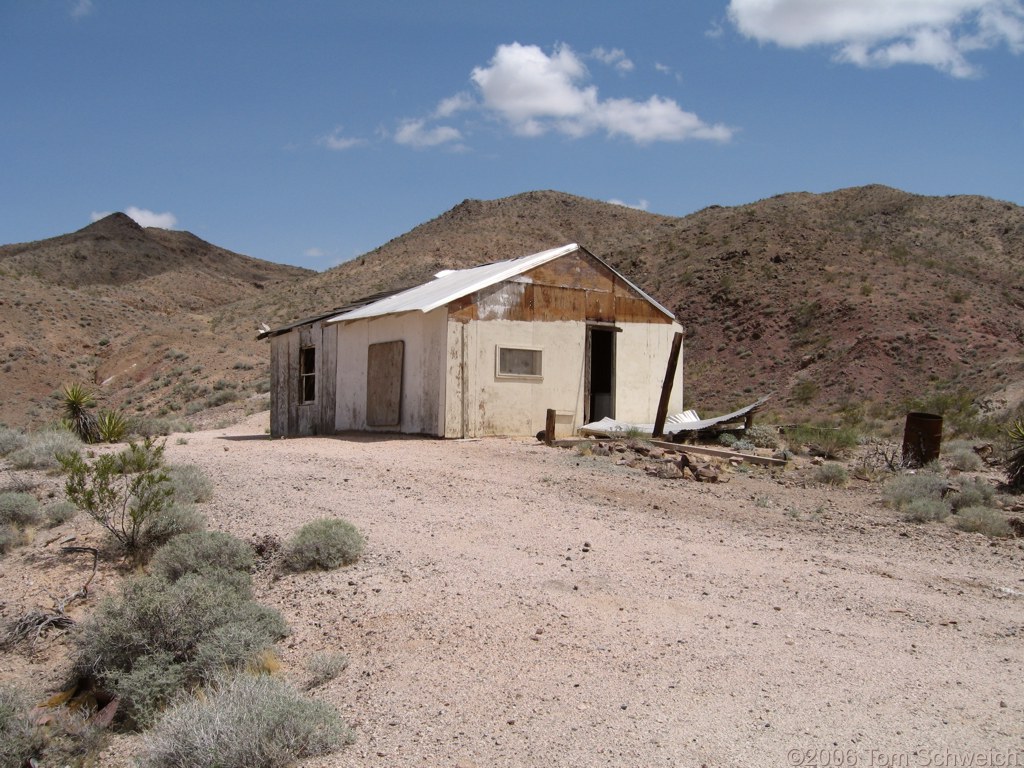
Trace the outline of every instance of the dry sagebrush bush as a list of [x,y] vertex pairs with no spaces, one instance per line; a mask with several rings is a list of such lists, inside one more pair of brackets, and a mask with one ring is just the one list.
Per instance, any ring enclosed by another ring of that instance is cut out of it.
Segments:
[[330,705],[304,698],[282,681],[265,675],[255,676],[243,674],[221,680],[210,686],[202,700],[185,701],[169,709],[154,728],[145,735],[141,768],[275,768],[292,764],[299,758],[326,754],[354,741],[354,735]]
[[916,474],[904,474],[895,476],[886,482],[882,490],[883,501],[889,506],[898,509],[902,509],[916,499],[923,498],[941,500],[949,486],[944,476],[929,472],[923,472]]
[[945,500],[923,497],[914,499],[904,506],[904,519],[910,522],[921,523],[946,520],[950,513],[950,506]]
[[176,536],[156,552],[149,565],[150,573],[173,583],[189,574],[200,574],[225,582],[233,583],[241,590],[248,591],[250,584],[250,574],[256,564],[252,548],[232,535],[218,531],[200,531]]
[[993,538],[1005,538],[1011,536],[1013,532],[1008,522],[998,510],[983,506],[972,506],[959,510],[956,527],[961,530],[967,532],[977,532]]
[[353,563],[361,556],[364,544],[362,534],[350,523],[341,519],[320,519],[304,525],[285,545],[283,559],[285,567],[294,571],[305,571],[317,569],[326,570]]
[[33,495],[28,493],[7,491],[9,492],[0,492],[0,523],[4,523],[21,528],[39,523],[42,518],[38,501]]
[[253,600],[235,584],[198,574],[186,574],[173,583],[157,576],[136,577],[125,582],[119,596],[106,599],[75,635],[75,671],[79,677],[97,681],[101,686],[121,696],[128,724],[147,728],[162,708],[184,689],[207,682],[223,670],[251,665],[289,631],[280,613]]
[[13,468],[20,470],[31,469],[53,469],[59,466],[58,457],[62,455],[77,455],[82,447],[82,441],[69,430],[61,428],[53,428],[30,434],[25,446],[9,455],[9,460]]
[[37,755],[44,745],[42,734],[36,729],[29,714],[30,704],[20,692],[4,684],[0,689],[0,768],[18,768],[29,763],[30,759]]
[[167,468],[167,473],[174,495],[175,500],[184,503],[201,503],[209,501],[213,496],[213,486],[200,466],[194,465],[172,465]]
[[846,469],[843,465],[834,463],[827,463],[818,467],[814,475],[816,482],[837,487],[843,486],[847,483],[849,475]]

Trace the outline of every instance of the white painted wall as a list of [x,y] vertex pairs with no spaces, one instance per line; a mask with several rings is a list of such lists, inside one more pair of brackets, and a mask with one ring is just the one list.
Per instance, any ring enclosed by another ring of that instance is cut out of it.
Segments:
[[[572,413],[571,432],[583,424],[586,324],[582,322],[555,322],[539,323],[497,320],[450,322],[447,331],[447,383],[443,432],[446,437],[466,437],[498,434],[532,435],[545,428],[546,409]],[[678,324],[619,323],[622,332],[616,335],[616,418],[646,423],[654,421],[674,332],[681,330]],[[543,379],[500,379],[496,374],[497,346],[540,348],[543,352]],[[669,413],[682,411],[682,364],[680,360],[669,406]]]
[[337,395],[335,422],[337,430],[393,431],[394,428],[369,427],[366,422],[367,367],[368,348],[370,344],[400,340],[404,341],[404,349],[400,431],[404,433],[443,434],[444,422],[442,408],[445,394],[447,307],[425,314],[418,312],[373,318],[338,324]]

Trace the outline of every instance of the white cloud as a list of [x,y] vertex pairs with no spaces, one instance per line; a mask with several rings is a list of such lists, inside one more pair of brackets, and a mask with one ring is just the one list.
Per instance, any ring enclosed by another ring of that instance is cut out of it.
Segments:
[[607,65],[612,66],[621,72],[631,72],[635,67],[634,63],[628,58],[622,49],[615,49],[607,50],[601,47],[598,47],[591,51],[590,55]]
[[74,0],[70,10],[70,15],[74,18],[82,18],[92,13],[95,9],[92,0]]
[[363,145],[367,142],[363,139],[342,136],[342,127],[337,127],[329,134],[320,138],[318,142],[332,150],[338,151],[342,151]]
[[977,75],[977,70],[965,57],[970,52],[1005,45],[1015,54],[1024,51],[1024,0],[729,0],[728,16],[746,37],[790,48],[801,48],[817,45],[835,47],[835,59],[861,66],[889,66],[906,63],[931,66],[957,77]]
[[317,247],[310,247],[303,252],[305,257],[312,258],[321,258],[326,255],[324,251]]
[[465,93],[460,93],[442,100],[439,104],[434,113],[434,117],[439,118],[447,118],[459,112],[473,108],[477,104],[470,95]]
[[558,46],[550,57],[537,46],[513,43],[499,46],[488,67],[475,67],[470,77],[480,90],[483,106],[502,118],[521,136],[538,136],[552,129],[575,138],[601,130],[610,136],[623,135],[641,144],[656,141],[676,141],[694,138],[728,141],[733,130],[723,125],[708,125],[694,114],[685,111],[673,100],[654,95],[643,103],[628,99],[600,100],[596,86],[585,84],[588,73],[579,57],[566,45]]
[[649,205],[649,201],[641,198],[636,204],[631,204],[614,198],[607,201],[608,203],[632,209],[644,211],[648,210]]
[[462,135],[459,130],[450,126],[443,126],[427,127],[424,119],[410,119],[402,122],[395,134],[394,140],[400,144],[419,148],[436,146],[447,143],[461,141]]
[[[123,212],[137,222],[142,227],[154,227],[166,229],[173,229],[177,224],[177,219],[175,215],[169,212],[159,213],[129,205]],[[91,212],[90,219],[94,222],[106,217],[113,212]]]

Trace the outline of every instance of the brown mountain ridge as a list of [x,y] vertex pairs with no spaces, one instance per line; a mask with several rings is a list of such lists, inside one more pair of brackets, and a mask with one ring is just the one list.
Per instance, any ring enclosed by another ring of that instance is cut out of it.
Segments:
[[[35,244],[0,247],[2,269],[0,358],[5,380],[16,369],[38,367],[22,384],[14,406],[0,408],[0,420],[22,424],[24,412],[37,421],[53,409],[45,400],[55,387],[72,378],[100,384],[110,403],[141,412],[185,412],[215,401],[217,391],[232,391],[243,401],[265,390],[268,349],[253,340],[257,322],[280,325],[378,291],[425,281],[440,269],[464,267],[525,254],[569,242],[579,242],[617,268],[675,312],[686,328],[685,362],[687,403],[708,414],[720,412],[774,390],[772,406],[779,418],[822,416],[867,402],[880,411],[897,409],[906,399],[962,389],[993,410],[1016,407],[1024,397],[1024,209],[1013,204],[975,196],[927,197],[870,185],[823,194],[791,193],[736,207],[713,206],[685,217],[663,216],[552,191],[530,192],[493,201],[469,200],[362,256],[318,275],[266,263],[215,248],[187,233],[142,228],[112,216],[75,233]],[[57,348],[61,329],[89,345],[77,357]],[[48,365],[10,353],[31,346]],[[149,317],[162,302],[163,324]],[[155,259],[161,245],[174,252]]]

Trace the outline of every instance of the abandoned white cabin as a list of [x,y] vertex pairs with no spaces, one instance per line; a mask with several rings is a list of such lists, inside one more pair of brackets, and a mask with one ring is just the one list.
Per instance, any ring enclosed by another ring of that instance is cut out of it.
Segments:
[[[260,334],[271,339],[271,434],[276,437],[327,434],[350,430],[412,433],[457,438],[497,435],[532,435],[544,429],[547,409],[557,410],[557,436],[570,434],[585,423],[608,416],[623,420],[650,421],[657,410],[674,333],[681,330],[671,313],[611,267],[580,246],[572,244],[524,257],[467,269],[442,271],[430,282],[401,292],[366,299],[327,314]],[[682,411],[682,366],[672,388],[669,411]]]

